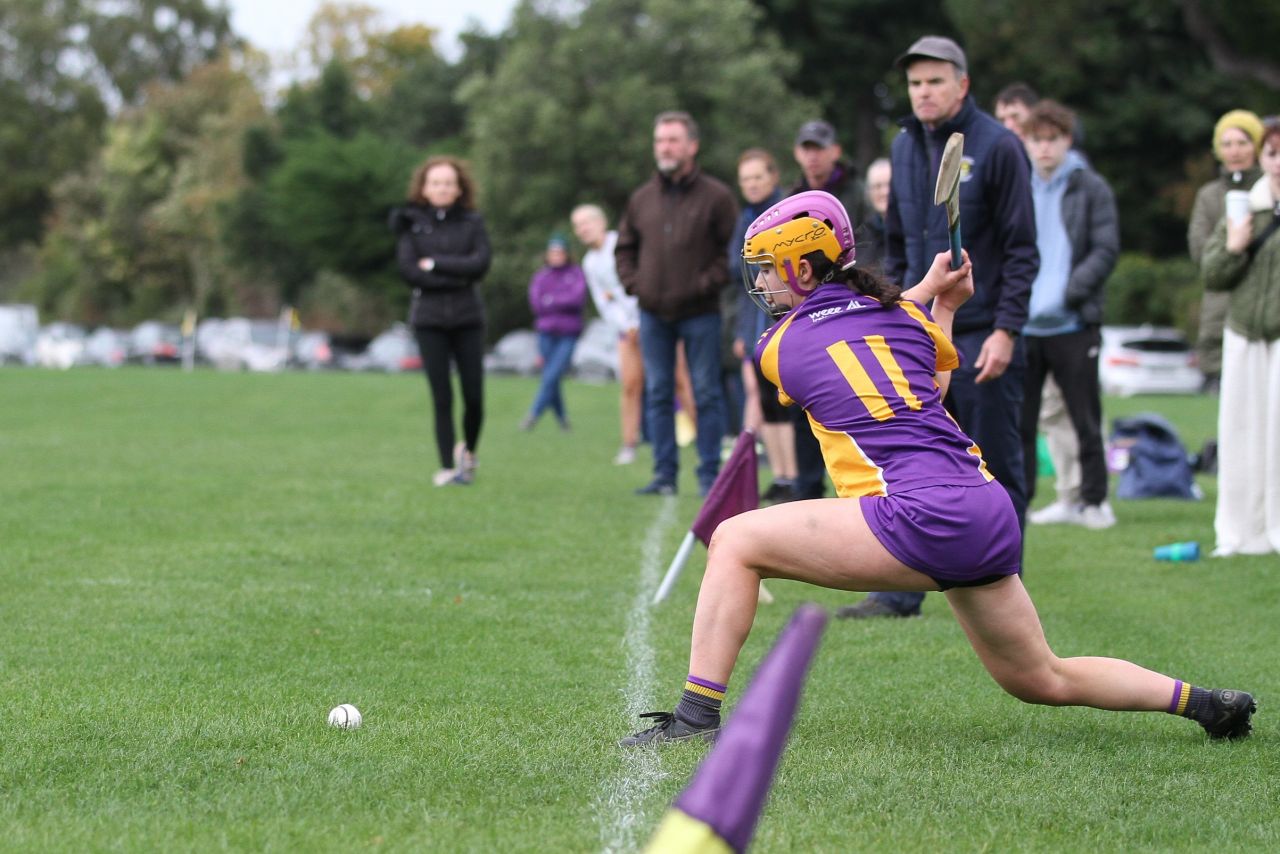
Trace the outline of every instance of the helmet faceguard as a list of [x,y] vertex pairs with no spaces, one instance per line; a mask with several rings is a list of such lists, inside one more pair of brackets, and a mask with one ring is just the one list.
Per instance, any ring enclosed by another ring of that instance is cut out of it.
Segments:
[[[745,286],[750,297],[766,312],[776,315],[785,313],[786,307],[774,304],[771,294],[783,292],[779,288],[770,289],[764,275],[770,267],[791,291],[803,298],[840,270],[846,270],[854,265],[856,253],[853,229],[843,205],[832,195],[822,191],[806,191],[782,200],[761,214],[747,229],[742,252],[742,268]],[[808,288],[801,285],[798,274],[799,262],[802,257],[814,251],[822,253],[834,266],[823,280]]]

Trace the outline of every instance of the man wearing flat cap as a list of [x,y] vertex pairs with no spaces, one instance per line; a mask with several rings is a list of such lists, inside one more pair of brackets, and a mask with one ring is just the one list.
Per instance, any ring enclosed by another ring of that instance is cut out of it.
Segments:
[[[1019,138],[978,107],[970,95],[966,56],[958,44],[949,38],[933,35],[918,39],[895,63],[905,73],[912,114],[899,122],[902,128],[891,147],[892,176],[883,272],[890,279],[904,285],[922,280],[935,254],[950,249],[945,207],[934,204],[934,190],[943,148],[953,131],[965,136],[959,196],[964,248],[972,259],[975,295],[956,312],[952,337],[963,363],[953,374],[945,406],[980,449],[990,472],[1006,489],[1022,522],[1027,504],[1020,424],[1025,366],[1020,332],[1026,321],[1030,289],[1039,267],[1029,161]],[[843,617],[913,616],[919,614],[923,594],[875,593],[856,605],[839,610]]]

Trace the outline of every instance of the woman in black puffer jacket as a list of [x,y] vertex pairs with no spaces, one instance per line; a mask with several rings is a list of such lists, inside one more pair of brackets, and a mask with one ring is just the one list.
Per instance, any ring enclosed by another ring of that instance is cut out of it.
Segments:
[[[433,402],[436,439],[442,468],[432,479],[437,486],[472,483],[475,469],[475,453],[483,420],[484,311],[477,286],[491,262],[490,244],[481,215],[474,210],[475,186],[464,163],[451,156],[432,156],[414,172],[406,205],[392,211],[391,226],[397,237],[397,260],[400,274],[412,291],[409,320],[418,343]],[[463,441],[455,445],[450,362],[457,366],[463,398]]]

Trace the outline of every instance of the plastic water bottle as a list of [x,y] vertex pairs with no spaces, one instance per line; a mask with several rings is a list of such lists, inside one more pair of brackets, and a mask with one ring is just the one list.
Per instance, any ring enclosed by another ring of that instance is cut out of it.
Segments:
[[1200,546],[1198,542],[1181,542],[1158,546],[1154,550],[1154,556],[1156,560],[1179,562],[1192,562],[1200,559]]

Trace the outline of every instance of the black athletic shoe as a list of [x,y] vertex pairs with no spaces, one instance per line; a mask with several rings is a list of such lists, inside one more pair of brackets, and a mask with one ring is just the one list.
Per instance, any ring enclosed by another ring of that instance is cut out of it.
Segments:
[[920,617],[920,611],[919,606],[907,612],[898,610],[877,598],[869,597],[854,605],[841,607],[836,612],[837,618],[848,619],[895,618]]
[[672,496],[676,494],[676,485],[671,482],[656,479],[648,484],[635,490],[635,495],[651,495]]
[[651,718],[657,721],[656,725],[627,737],[618,742],[620,747],[639,747],[671,742],[689,741],[697,739],[714,743],[720,727],[698,729],[678,720],[672,712],[652,712],[642,714],[641,718]]
[[1212,721],[1200,723],[1211,739],[1228,739],[1233,740],[1248,737],[1251,731],[1251,717],[1256,710],[1256,703],[1253,697],[1246,692],[1227,689],[1212,690],[1210,704],[1214,716]]
[[762,501],[773,503],[782,503],[794,500],[795,496],[792,486],[789,484],[781,484],[774,481],[761,497]]

